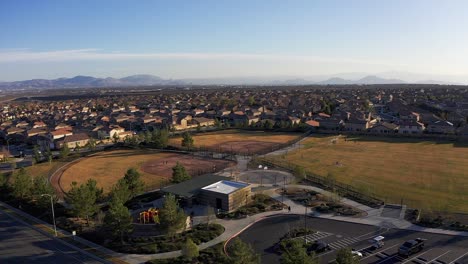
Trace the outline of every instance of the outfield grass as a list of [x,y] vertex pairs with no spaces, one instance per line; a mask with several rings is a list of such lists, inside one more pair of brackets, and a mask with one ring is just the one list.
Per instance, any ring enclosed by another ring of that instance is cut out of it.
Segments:
[[[217,146],[226,142],[249,141],[266,142],[282,144],[299,137],[302,133],[288,133],[274,132],[252,131],[246,131],[228,130],[224,131],[207,133],[196,134],[192,135],[194,142],[195,146],[200,147],[200,146],[209,147]],[[171,138],[169,144],[175,146],[181,146],[182,137],[177,137],[175,138]]]
[[28,173],[30,175],[33,177],[47,177],[60,167],[67,163],[66,162],[58,161],[53,161],[52,163],[46,162],[41,163],[33,165],[34,166],[25,167],[25,169]]
[[110,190],[113,184],[114,184],[125,175],[125,173],[129,168],[134,167],[138,169],[142,176],[143,181],[150,186],[157,186],[164,178],[157,175],[153,175],[140,170],[141,165],[150,160],[163,158],[172,155],[169,153],[161,153],[137,150],[121,150],[117,151],[103,152],[93,156],[87,157],[77,163],[70,166],[61,176],[60,184],[65,191],[68,191],[72,182],[83,183],[91,178],[95,179],[100,187],[103,187],[106,192]]
[[468,148],[462,147],[455,147],[452,143],[418,142],[414,140],[402,139],[355,138],[353,139],[340,137],[334,145],[331,140],[336,137],[317,137],[306,138],[302,148],[291,152],[284,156],[275,156],[274,158],[288,161],[304,167],[311,172],[326,177],[332,177],[341,182],[352,185],[364,191],[373,193],[388,203],[400,203],[402,199],[404,204],[414,208],[420,208],[424,210],[456,212],[468,213]]

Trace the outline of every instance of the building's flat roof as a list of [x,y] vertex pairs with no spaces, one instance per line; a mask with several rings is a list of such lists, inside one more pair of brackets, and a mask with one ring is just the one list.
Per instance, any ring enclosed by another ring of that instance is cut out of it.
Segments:
[[239,189],[241,189],[249,185],[249,184],[224,180],[223,180],[201,188],[204,190],[220,193],[227,194],[231,193]]
[[192,179],[181,183],[165,187],[162,191],[167,193],[171,193],[178,196],[187,198],[191,197],[195,195],[205,186],[221,181],[229,180],[231,178],[211,174],[207,174],[192,178]]

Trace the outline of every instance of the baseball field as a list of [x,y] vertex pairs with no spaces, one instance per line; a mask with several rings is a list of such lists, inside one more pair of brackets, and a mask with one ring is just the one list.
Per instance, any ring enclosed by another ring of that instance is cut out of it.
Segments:
[[[232,151],[237,153],[248,154],[253,154],[270,150],[276,146],[297,138],[302,134],[298,133],[284,133],[255,131],[245,131],[230,130],[225,131],[197,134],[192,135],[195,147],[206,148],[210,150],[222,152],[228,152]],[[182,138],[180,137],[170,138],[170,145],[178,147],[181,147]]]
[[105,191],[109,191],[112,186],[119,179],[123,177],[128,168],[134,167],[138,169],[148,189],[159,188],[161,183],[167,183],[170,179],[172,175],[172,169],[178,161],[184,166],[190,175],[195,176],[201,174],[214,172],[235,165],[234,161],[215,159],[211,159],[196,157],[191,155],[163,152],[159,152],[140,150],[117,150],[113,151],[101,152],[95,155],[81,159],[73,163],[64,170],[61,175],[57,175],[59,185],[65,192],[68,191],[72,182],[84,183],[91,178],[95,179],[100,187],[103,187]]

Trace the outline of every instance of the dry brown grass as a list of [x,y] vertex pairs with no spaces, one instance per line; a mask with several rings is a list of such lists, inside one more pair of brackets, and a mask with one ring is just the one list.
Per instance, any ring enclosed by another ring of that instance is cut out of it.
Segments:
[[309,171],[325,177],[329,174],[337,180],[357,187],[364,191],[373,193],[390,203],[400,203],[402,198],[404,203],[412,207],[435,211],[468,212],[468,148],[456,147],[451,143],[418,142],[398,139],[381,141],[370,138],[364,138],[346,141],[341,137],[336,144],[331,143],[331,139],[336,137],[310,137],[304,143],[304,147],[290,153],[284,157],[276,157],[277,159],[286,160],[295,164],[303,166]]
[[[298,133],[281,133],[257,131],[234,131],[230,130],[226,131],[198,134],[193,135],[194,143],[196,147],[219,148],[224,148],[229,144],[229,149],[222,149],[227,150],[231,149],[231,145],[234,151],[241,151],[247,148],[244,143],[248,143],[251,152],[255,153],[255,151],[264,149],[265,148],[269,148],[273,145],[285,143],[298,137],[302,134]],[[178,137],[176,138],[171,138],[169,144],[173,146],[181,147],[182,137]]]
[[[152,159],[158,159],[171,155],[167,153],[158,153],[146,151],[134,150],[119,150],[117,151],[103,152],[93,156],[85,158],[79,162],[69,167],[62,175],[60,181],[61,187],[66,191],[68,191],[72,182],[83,183],[92,178],[96,180],[99,186],[104,188],[105,191],[109,191],[113,184],[123,177],[128,169],[132,167],[138,168],[144,163]],[[148,185],[153,186],[157,185],[163,178],[156,175],[152,175],[139,170],[142,176],[143,181]]]
[[25,167],[25,170],[33,177],[47,177],[52,173],[58,168],[67,163],[66,162],[56,161],[55,161],[51,163],[47,162],[36,164],[32,166],[28,167]]
[[172,174],[172,168],[178,160],[189,172],[207,168],[212,169],[215,164],[221,169],[221,163],[234,164],[227,161],[205,159],[196,161],[190,155],[186,155],[171,153],[165,153],[141,150],[116,150],[118,151],[102,152],[93,156],[85,158],[66,169],[62,175],[60,181],[60,185],[64,191],[68,191],[72,182],[83,183],[91,178],[95,179],[100,187],[103,187],[105,192],[109,191],[116,182],[125,175],[125,173],[129,168],[134,167],[141,173],[142,179],[149,189],[159,188],[161,182],[167,183]]

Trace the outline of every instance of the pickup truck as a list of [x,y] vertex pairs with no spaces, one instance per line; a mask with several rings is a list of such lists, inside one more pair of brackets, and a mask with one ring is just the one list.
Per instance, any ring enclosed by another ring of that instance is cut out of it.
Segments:
[[424,248],[424,243],[425,239],[417,238],[415,239],[406,241],[399,249],[398,252],[399,255],[408,257],[410,255],[420,251]]

